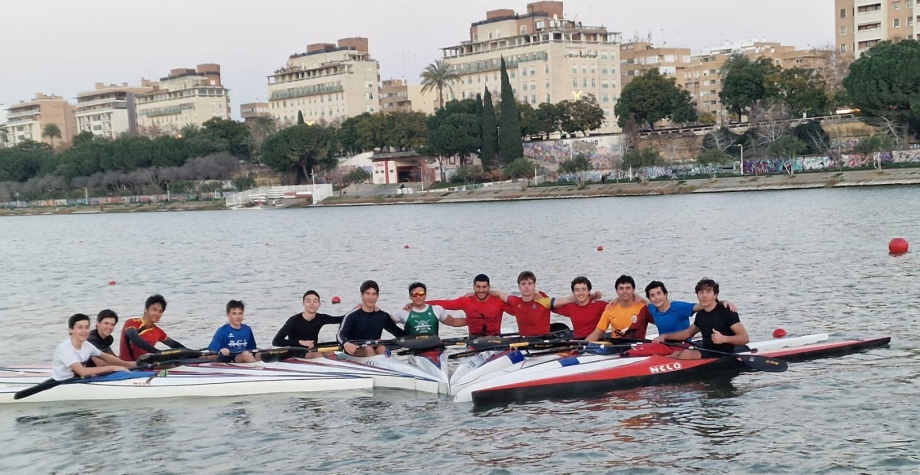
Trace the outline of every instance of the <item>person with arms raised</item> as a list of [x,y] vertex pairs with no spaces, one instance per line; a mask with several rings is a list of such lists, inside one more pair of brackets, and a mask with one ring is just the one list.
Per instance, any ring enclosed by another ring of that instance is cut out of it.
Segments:
[[359,347],[355,342],[376,341],[381,338],[383,330],[386,330],[396,338],[405,336],[405,332],[399,328],[388,313],[376,308],[376,303],[379,296],[379,286],[375,281],[369,280],[362,283],[360,287],[361,297],[361,306],[351,311],[344,316],[337,335],[338,340],[348,355],[364,357],[387,353],[384,345],[368,345]]
[[[84,314],[75,314],[68,319],[69,338],[58,345],[54,352],[52,360],[52,378],[57,381],[62,381],[76,377],[86,377],[118,371],[127,371],[128,367],[134,367],[133,363],[126,363],[121,361],[113,355],[104,353],[94,346],[86,342],[90,332],[90,318]],[[86,364],[94,357],[100,359],[105,365],[87,368]]]
[[592,293],[592,285],[589,279],[583,276],[574,278],[571,284],[572,295],[551,300],[552,312],[568,317],[572,322],[574,339],[584,339],[589,336],[596,327],[607,306],[607,302],[600,300],[600,292]]
[[440,306],[447,310],[462,310],[465,315],[470,338],[489,336],[496,336],[501,334],[501,326],[503,314],[511,309],[507,304],[497,297],[490,295],[490,278],[484,274],[480,274],[474,277],[474,284],[473,293],[451,300],[429,300],[427,304]]
[[[646,296],[651,304],[647,307],[652,320],[658,330],[659,334],[669,334],[687,329],[690,325],[692,315],[702,308],[701,304],[678,301],[669,301],[668,292],[664,284],[659,281],[652,281],[645,288]],[[733,312],[738,311],[730,301],[720,301],[724,306]]]
[[410,336],[417,335],[439,335],[439,323],[443,322],[444,324],[455,327],[467,327],[467,320],[463,318],[457,318],[448,314],[443,307],[426,303],[427,287],[422,282],[415,282],[409,285],[409,293],[412,304],[408,310],[404,309],[396,311],[393,315],[393,320],[397,323],[402,323],[405,333]]
[[218,361],[223,362],[250,363],[259,359],[259,355],[253,355],[252,351],[257,349],[255,338],[251,328],[243,323],[245,307],[244,302],[237,300],[230,300],[226,306],[226,314],[228,321],[216,331],[208,348],[210,352],[218,355]]
[[[314,349],[317,342],[319,333],[323,326],[331,324],[341,324],[344,316],[332,316],[318,312],[322,301],[317,291],[309,290],[303,294],[302,303],[304,311],[289,317],[272,341],[272,345],[276,347],[301,347],[309,349]],[[322,353],[312,352],[307,352],[306,357],[320,357]]]
[[550,333],[550,308],[553,301],[543,293],[536,290],[536,278],[534,273],[530,271],[522,271],[517,279],[519,289],[521,296],[510,295],[502,291],[492,290],[490,293],[508,304],[508,313],[514,315],[518,324],[518,332],[521,337],[528,337],[546,335]]
[[157,324],[160,320],[166,308],[166,300],[162,295],[156,294],[149,297],[145,302],[145,310],[142,317],[129,319],[124,323],[121,334],[119,357],[125,361],[135,361],[142,355],[149,353],[154,353],[158,351],[155,347],[156,343],[161,342],[172,348],[185,348],[184,346],[168,337],[166,333]]
[[697,313],[693,323],[687,329],[673,333],[659,335],[654,341],[659,343],[668,340],[684,341],[690,339],[698,333],[702,334],[703,343],[699,349],[686,349],[674,352],[671,356],[678,359],[695,359],[719,357],[719,354],[706,352],[710,350],[725,353],[735,353],[736,347],[746,345],[749,341],[748,335],[737,313],[729,309],[718,300],[719,290],[719,284],[708,278],[703,278],[696,284],[695,289],[701,308]]

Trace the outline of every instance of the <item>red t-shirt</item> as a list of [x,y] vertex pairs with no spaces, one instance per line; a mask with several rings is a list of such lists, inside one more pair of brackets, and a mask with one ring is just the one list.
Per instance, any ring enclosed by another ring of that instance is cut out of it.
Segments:
[[515,296],[508,296],[508,302],[510,309],[509,313],[516,317],[518,325],[518,333],[522,336],[534,336],[545,335],[550,332],[550,313],[549,309],[536,300],[547,297],[543,294],[539,293],[532,302],[524,302],[521,297]]
[[574,331],[574,338],[579,339],[583,339],[589,336],[597,326],[601,316],[607,305],[606,301],[592,300],[588,304],[581,306],[574,302],[553,309],[552,311],[558,314],[570,318]]
[[430,305],[438,305],[448,310],[461,310],[465,313],[470,337],[493,336],[500,334],[503,312],[510,312],[508,306],[499,298],[490,295],[485,301],[481,301],[474,295],[450,300],[431,300],[426,302]]
[[143,320],[140,318],[133,318],[125,321],[121,332],[119,358],[125,361],[134,361],[140,356],[148,352],[131,344],[126,334],[126,329],[131,328],[137,329],[139,336],[150,345],[154,345],[167,339],[166,333],[159,327],[155,325],[148,328],[143,328]]

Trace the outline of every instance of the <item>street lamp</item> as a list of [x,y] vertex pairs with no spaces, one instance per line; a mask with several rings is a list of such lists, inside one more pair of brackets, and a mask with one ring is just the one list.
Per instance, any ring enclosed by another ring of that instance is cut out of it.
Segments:
[[744,173],[743,167],[744,165],[743,163],[744,159],[743,144],[736,144],[732,146],[735,146],[740,147],[740,173],[743,177]]
[[85,205],[88,206],[89,206],[88,197],[88,191],[87,187],[82,187],[84,188],[85,196]]
[[165,184],[166,184],[167,198],[167,202],[171,201],[170,200],[170,194],[169,185],[169,181],[166,181]]
[[316,205],[315,195],[316,191],[315,184],[315,167],[311,167],[311,180],[312,184],[311,193],[311,201],[312,205]]

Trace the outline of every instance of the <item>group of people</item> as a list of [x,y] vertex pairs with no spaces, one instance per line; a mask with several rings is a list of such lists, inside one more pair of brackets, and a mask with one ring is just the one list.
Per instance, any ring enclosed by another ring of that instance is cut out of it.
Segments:
[[[593,290],[590,280],[580,275],[571,282],[571,294],[555,299],[536,288],[537,279],[533,272],[523,271],[517,277],[519,296],[492,289],[488,275],[480,274],[473,279],[473,292],[451,300],[429,300],[425,284],[416,281],[408,287],[410,303],[392,314],[378,308],[379,286],[372,279],[361,283],[361,303],[341,317],[319,313],[320,295],[311,289],[302,295],[303,311],[289,317],[271,342],[274,347],[304,347],[307,356],[318,356],[317,345],[320,330],[326,325],[339,324],[336,340],[348,355],[369,356],[386,353],[385,346],[376,344],[385,330],[396,338],[412,335],[438,335],[440,324],[455,327],[467,327],[470,338],[500,335],[503,314],[510,314],[517,320],[519,336],[528,337],[551,334],[550,315],[554,313],[570,318],[574,339],[600,342],[608,331],[616,338],[644,340],[649,322],[657,326],[660,335],[654,341],[687,340],[701,332],[702,348],[674,351],[672,358],[697,359],[733,352],[750,341],[733,304],[719,300],[719,284],[705,277],[696,284],[697,303],[670,301],[664,282],[652,281],[646,286],[644,298],[637,294],[635,280],[624,274],[615,281],[616,297],[608,301],[601,300],[602,294]],[[158,342],[172,348],[184,348],[157,325],[166,309],[166,300],[159,294],[146,299],[143,316],[126,320],[122,326],[119,353],[116,357],[111,348],[118,315],[109,309],[98,313],[96,329],[89,331],[90,318],[82,313],[69,318],[70,337],[58,346],[53,357],[53,378],[58,380],[131,369],[142,355],[155,352]],[[250,327],[243,323],[245,307],[242,301],[232,300],[226,304],[227,323],[216,330],[208,349],[217,360],[224,362],[252,362],[258,359],[255,337]],[[448,310],[463,311],[464,317],[450,315]]]

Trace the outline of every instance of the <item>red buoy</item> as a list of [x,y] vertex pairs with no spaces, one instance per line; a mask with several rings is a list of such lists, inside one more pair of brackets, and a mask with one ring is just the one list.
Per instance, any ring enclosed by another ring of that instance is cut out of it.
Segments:
[[404,244],[404,249],[409,249],[410,247],[407,243],[405,246]]
[[889,243],[889,254],[902,254],[908,252],[909,248],[909,244],[907,240],[903,238],[893,238]]
[[110,286],[114,286],[116,285],[116,281],[112,280],[108,282],[109,287]]
[[597,246],[597,251],[603,251],[604,249],[604,247],[602,246]]
[[337,304],[341,303],[341,300],[339,296],[333,296],[331,299],[332,304]]

